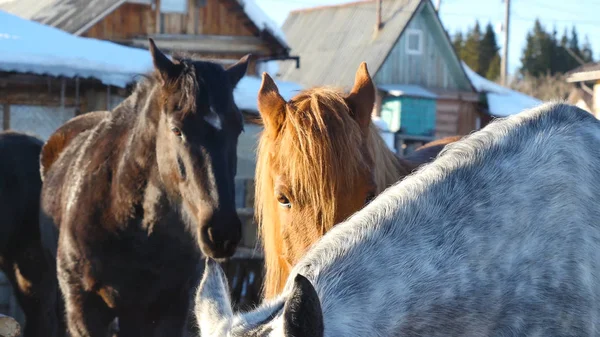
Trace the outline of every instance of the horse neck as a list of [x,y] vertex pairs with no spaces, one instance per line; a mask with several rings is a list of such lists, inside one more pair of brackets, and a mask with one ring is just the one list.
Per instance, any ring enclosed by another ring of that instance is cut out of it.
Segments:
[[368,143],[368,147],[371,155],[374,161],[374,177],[377,188],[377,193],[380,193],[387,188],[411,173],[416,167],[410,162],[399,157],[392,151],[388,147],[380,135],[375,124],[370,124],[370,139]]
[[121,125],[119,137],[121,142],[117,149],[113,168],[112,185],[113,208],[124,212],[116,212],[117,218],[121,218],[131,216],[130,212],[143,201],[146,186],[150,179],[157,180],[153,184],[161,184],[155,173],[156,167],[156,131],[158,123],[158,107],[156,99],[152,88],[150,91],[135,93],[112,112],[115,119],[122,119],[126,122]]

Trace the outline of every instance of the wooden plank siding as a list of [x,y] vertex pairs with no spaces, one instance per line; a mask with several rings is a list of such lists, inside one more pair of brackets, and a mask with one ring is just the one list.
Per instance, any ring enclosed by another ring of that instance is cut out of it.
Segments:
[[[428,6],[424,6],[408,24],[406,28],[375,75],[375,81],[379,84],[409,84],[420,85],[426,88],[435,88],[459,91],[472,91],[463,74],[457,73],[456,69],[451,69],[449,62],[453,59],[452,50],[445,48],[440,34],[430,18],[427,10]],[[417,30],[422,32],[422,53],[418,55],[407,54],[407,31]]]
[[184,14],[174,13],[161,13],[162,29],[156,29],[157,20],[156,13],[150,5],[130,3],[125,3],[103,19],[91,27],[83,36],[108,40],[126,40],[136,37],[152,35],[156,33],[165,34],[206,35],[251,36],[256,36],[258,32],[252,28],[243,12],[236,13],[233,7],[225,6],[229,1],[207,0],[206,5],[199,8],[196,7],[196,1],[188,1],[188,12]]

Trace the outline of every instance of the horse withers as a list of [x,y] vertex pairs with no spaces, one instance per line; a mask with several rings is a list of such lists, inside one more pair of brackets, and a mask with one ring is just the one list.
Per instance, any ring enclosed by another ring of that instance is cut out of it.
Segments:
[[364,62],[357,70],[354,85],[350,93],[327,87],[317,87],[301,92],[287,102],[281,96],[274,81],[265,72],[258,96],[258,105],[264,128],[260,136],[257,157],[255,207],[265,254],[265,297],[271,298],[279,294],[291,269],[310,247],[335,225],[360,209],[376,195],[409,174],[419,166],[432,160],[445,145],[459,139],[455,137],[445,138],[404,158],[400,158],[388,148],[371,119],[375,101],[375,87]]
[[179,336],[183,333],[191,296],[201,271],[200,254],[220,259],[232,256],[241,237],[241,223],[236,213],[234,199],[234,180],[237,157],[236,150],[238,137],[243,129],[243,118],[233,99],[233,89],[246,72],[249,55],[226,69],[215,63],[183,59],[169,60],[150,39],[150,49],[156,72],[139,83],[133,93],[112,111],[73,119],[51,136],[44,147],[41,160],[44,183],[42,189],[42,225],[48,246],[56,245],[56,266],[59,284],[65,301],[67,323],[70,336],[105,336],[110,322],[118,316],[120,336]]
[[26,322],[23,331],[23,337],[39,337],[54,336],[61,328],[61,317],[57,300],[57,289],[52,287],[56,282],[56,275],[53,269],[44,263],[44,252],[40,232],[38,215],[41,186],[39,159],[43,144],[42,140],[34,136],[14,131],[5,131],[0,133],[0,268],[10,281],[18,302],[24,313]]
[[600,122],[589,113],[570,105],[548,104],[495,122],[457,142],[448,145],[434,161],[383,193],[347,221],[336,226],[317,243],[293,269],[282,295],[251,312],[234,315],[230,309],[227,287],[219,266],[210,261],[197,294],[196,310],[203,336],[312,336],[599,336],[600,329],[600,210],[597,206],[600,192]]

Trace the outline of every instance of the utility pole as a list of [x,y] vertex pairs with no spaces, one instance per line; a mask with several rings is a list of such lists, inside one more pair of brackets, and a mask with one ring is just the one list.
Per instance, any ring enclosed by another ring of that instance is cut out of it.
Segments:
[[509,36],[510,14],[510,0],[504,0],[506,7],[505,11],[504,30],[504,45],[503,56],[501,62],[501,77],[502,85],[507,86],[508,66],[508,56]]
[[435,8],[436,12],[439,12],[441,4],[441,0],[437,0]]

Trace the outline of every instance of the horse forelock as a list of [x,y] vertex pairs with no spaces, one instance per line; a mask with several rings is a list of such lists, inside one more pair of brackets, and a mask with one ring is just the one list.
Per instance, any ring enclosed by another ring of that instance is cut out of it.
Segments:
[[259,140],[256,173],[256,199],[257,219],[260,226],[266,255],[267,273],[273,272],[279,275],[267,275],[267,283],[277,280],[285,281],[284,275],[279,273],[280,269],[287,269],[287,262],[281,257],[282,251],[281,225],[276,214],[277,202],[275,198],[273,178],[275,174],[284,174],[291,186],[289,186],[295,202],[302,204],[309,204],[314,217],[318,221],[313,225],[320,225],[321,235],[334,225],[337,197],[343,189],[354,185],[356,179],[360,179],[362,174],[370,169],[370,159],[364,143],[364,137],[359,126],[353,118],[341,92],[330,88],[316,88],[305,91],[293,98],[289,103],[284,124],[277,133],[263,131]]

